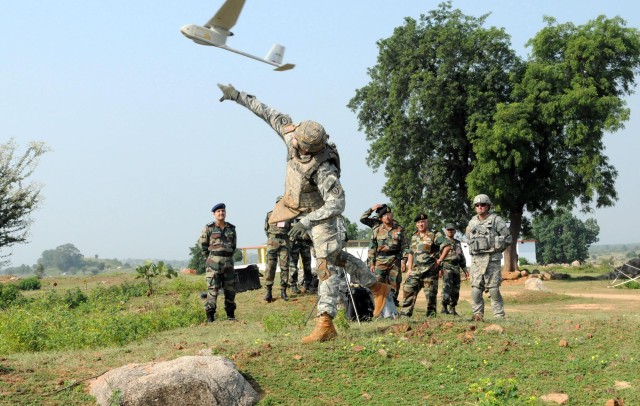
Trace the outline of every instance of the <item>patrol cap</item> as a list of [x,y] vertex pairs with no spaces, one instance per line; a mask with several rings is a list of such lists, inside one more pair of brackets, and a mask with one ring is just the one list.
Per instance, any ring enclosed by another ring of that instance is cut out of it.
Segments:
[[226,205],[223,203],[219,203],[214,205],[211,211],[214,212],[220,209],[226,209]]
[[420,214],[419,214],[415,217],[414,222],[417,222],[423,220],[428,220],[428,216],[426,214],[422,213]]
[[447,230],[451,230],[451,229],[455,230],[456,229],[454,224],[450,223],[448,223],[447,225],[446,223],[445,229]]
[[391,212],[391,208],[390,207],[386,205],[383,205],[378,209],[375,211],[378,213],[378,217],[382,217],[383,216],[387,213],[389,213]]

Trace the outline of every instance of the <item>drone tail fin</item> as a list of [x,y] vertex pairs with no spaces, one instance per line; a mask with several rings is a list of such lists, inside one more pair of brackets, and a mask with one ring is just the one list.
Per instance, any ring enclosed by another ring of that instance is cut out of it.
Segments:
[[269,51],[265,57],[265,59],[276,64],[281,65],[283,60],[285,49],[285,47],[279,44],[274,44]]

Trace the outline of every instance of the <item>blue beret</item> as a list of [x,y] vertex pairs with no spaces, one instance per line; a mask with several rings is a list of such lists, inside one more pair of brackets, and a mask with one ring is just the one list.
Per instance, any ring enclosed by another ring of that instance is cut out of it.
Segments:
[[214,205],[211,211],[214,212],[217,210],[222,209],[226,209],[226,205],[223,203],[219,203],[215,205]]

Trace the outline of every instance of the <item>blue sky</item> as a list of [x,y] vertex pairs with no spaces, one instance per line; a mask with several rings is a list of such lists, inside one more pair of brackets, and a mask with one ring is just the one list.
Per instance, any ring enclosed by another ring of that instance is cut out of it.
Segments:
[[[44,184],[42,206],[34,215],[28,244],[13,247],[12,265],[34,264],[44,250],[72,242],[84,255],[105,258],[186,259],[203,225],[211,220],[210,208],[215,202],[226,202],[229,221],[237,226],[240,246],[260,245],[266,241],[262,229],[264,216],[283,189],[285,149],[268,126],[241,107],[230,102],[220,103],[217,82],[232,83],[299,121],[312,119],[322,123],[340,149],[347,200],[346,216],[355,222],[365,208],[388,199],[379,191],[385,181],[382,170],[374,174],[365,162],[368,145],[358,128],[356,116],[345,106],[358,88],[368,83],[367,69],[376,63],[378,39],[389,37],[406,16],[415,18],[437,7],[438,1],[329,0],[321,2],[248,0],[227,45],[263,56],[275,41],[286,45],[285,61],[297,64],[293,71],[275,72],[267,65],[216,48],[199,46],[182,36],[178,29],[187,23],[205,24],[223,1],[130,1],[90,2],[71,0],[61,2],[25,0],[6,4],[0,16],[0,141],[14,137],[22,147],[30,140],[44,140],[53,150],[44,156],[32,179]],[[505,28],[517,53],[526,56],[525,42],[543,27],[543,15],[580,24],[601,15],[623,17],[631,27],[640,27],[640,8],[633,1],[537,1],[533,2],[461,0],[452,5],[473,16],[491,13],[486,24]],[[623,131],[605,136],[608,156],[620,173],[616,184],[620,199],[615,206],[592,213],[601,227],[600,243],[639,243],[634,209],[640,201],[636,177],[639,146],[640,98],[635,94],[627,100],[633,114]]]

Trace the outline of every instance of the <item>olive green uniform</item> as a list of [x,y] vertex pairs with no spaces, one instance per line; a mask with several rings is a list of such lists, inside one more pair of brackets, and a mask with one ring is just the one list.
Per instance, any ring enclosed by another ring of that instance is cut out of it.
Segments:
[[235,282],[236,276],[233,255],[236,249],[237,240],[236,227],[230,223],[226,222],[222,228],[218,227],[213,221],[205,226],[198,241],[206,258],[205,265],[206,272],[205,276],[208,285],[207,296],[204,307],[206,312],[210,312],[215,313],[217,306],[217,298],[219,290],[222,289],[225,297],[224,304],[225,310],[228,316],[233,315],[236,308],[235,298],[236,294]]
[[268,238],[266,252],[267,265],[265,279],[265,284],[268,290],[273,286],[275,278],[276,269],[279,262],[280,268],[280,285],[283,289],[289,286],[289,272],[290,250],[290,245],[288,233],[291,228],[291,221],[283,221],[273,224],[269,224],[269,219],[272,212],[267,213],[264,225],[265,234]]
[[418,294],[424,287],[424,293],[427,300],[427,316],[435,315],[436,309],[438,286],[438,268],[436,260],[438,252],[438,248],[435,235],[429,231],[422,235],[417,231],[412,235],[409,250],[409,254],[413,257],[412,264],[412,268],[405,282],[403,293],[404,301],[402,308],[402,315],[410,317],[412,316]]

